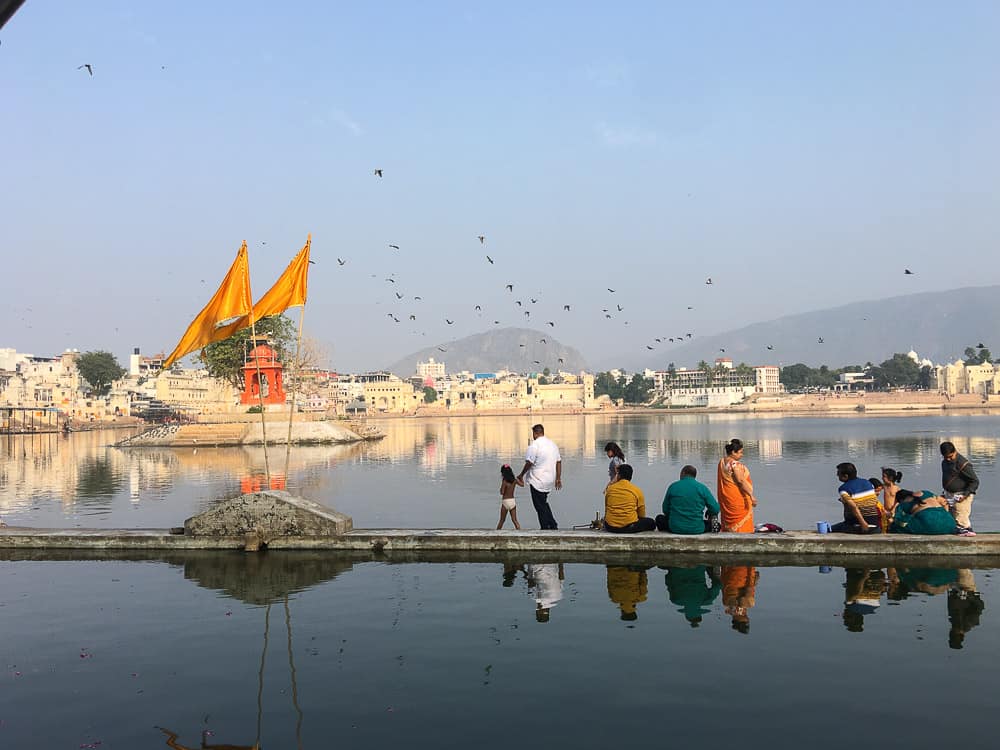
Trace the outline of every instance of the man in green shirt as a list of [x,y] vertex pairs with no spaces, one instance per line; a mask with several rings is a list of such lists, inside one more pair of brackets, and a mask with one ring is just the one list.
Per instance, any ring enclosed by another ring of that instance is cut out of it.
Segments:
[[669,486],[665,494],[662,506],[662,514],[656,517],[655,522],[658,530],[678,534],[699,534],[706,532],[705,510],[714,515],[718,515],[721,508],[710,490],[703,484],[696,480],[697,472],[696,468],[690,465],[685,465],[680,472],[680,479]]

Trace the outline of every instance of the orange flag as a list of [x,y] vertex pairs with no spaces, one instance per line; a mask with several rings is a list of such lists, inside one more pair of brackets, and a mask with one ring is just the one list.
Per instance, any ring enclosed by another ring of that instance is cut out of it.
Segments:
[[213,342],[227,338],[232,332],[226,332],[229,326],[221,326],[235,318],[245,317],[251,308],[251,295],[246,242],[244,241],[226,277],[213,297],[188,327],[175,349],[165,361],[163,367],[164,372],[178,359]]
[[[273,286],[253,306],[252,315],[254,323],[267,316],[278,314],[291,307],[304,305],[306,301],[311,235],[308,235],[306,244],[294,258]],[[238,320],[220,329],[220,338],[225,338],[250,325],[250,316],[243,316]]]

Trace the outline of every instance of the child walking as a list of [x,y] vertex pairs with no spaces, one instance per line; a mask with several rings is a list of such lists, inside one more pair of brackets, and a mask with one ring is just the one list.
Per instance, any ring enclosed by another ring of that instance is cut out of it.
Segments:
[[516,485],[524,486],[524,481],[515,477],[510,465],[504,464],[501,468],[501,475],[502,479],[500,487],[501,503],[499,523],[498,522],[497,531],[502,528],[509,512],[515,528],[519,531],[521,528],[517,518],[516,505],[514,494]]

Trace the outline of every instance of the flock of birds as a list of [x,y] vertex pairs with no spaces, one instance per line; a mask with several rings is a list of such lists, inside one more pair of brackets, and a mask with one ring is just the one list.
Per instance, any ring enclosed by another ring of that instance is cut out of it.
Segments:
[[[512,314],[517,315],[517,320],[528,325],[539,319],[541,295],[530,295],[524,296],[514,293],[520,291],[519,285],[514,282],[504,283],[503,290],[508,296],[511,307],[506,313],[501,309],[497,317],[486,316],[494,326],[513,324],[508,317]],[[389,273],[384,279],[384,283],[389,284],[392,292],[388,302],[399,305],[422,302],[423,298],[418,295],[408,296],[397,289],[399,279],[395,273]],[[647,351],[655,351],[658,345],[677,344],[691,340],[696,335],[691,330],[671,335],[663,334],[644,344]],[[418,307],[405,311],[389,311],[384,317],[394,325],[401,325],[405,322],[424,324]],[[605,320],[614,320],[620,317],[623,325],[628,326],[631,322],[621,314],[625,312],[625,306],[610,298],[605,306],[599,308]],[[485,262],[490,266],[495,266],[497,258],[487,250],[487,234],[476,235]],[[574,309],[573,304],[561,300],[558,310],[559,314],[571,313]],[[484,314],[484,304],[476,304],[472,312],[481,318]],[[552,316],[543,323],[553,329],[557,327],[557,316]],[[387,245],[392,252],[401,252],[401,245],[390,241]],[[384,179],[384,168],[375,168],[372,175],[379,179]],[[446,327],[455,325],[456,319],[447,316],[442,319]],[[713,277],[707,277],[704,282],[705,287],[716,287]],[[340,267],[346,266],[350,259],[338,257],[337,262]],[[414,335],[427,336],[426,330],[415,329],[411,331]],[[617,295],[617,288],[605,287],[609,295]],[[439,345],[435,348],[442,353],[448,353],[448,347]],[[537,343],[544,345],[548,344],[548,339],[542,336]],[[914,275],[913,271],[906,267],[903,275]],[[817,344],[825,344],[825,338],[821,336],[817,338]],[[695,305],[686,305],[686,311],[695,311]],[[543,366],[544,361],[532,360],[534,365]],[[768,344],[765,350],[775,351],[774,345]],[[726,354],[726,348],[720,347],[719,354]],[[558,356],[557,363],[562,364],[564,359]],[[528,346],[524,343],[520,343],[520,349]],[[378,274],[371,274],[371,278],[377,278]]]
[[[689,331],[671,336],[665,334],[644,345],[647,351],[655,351],[658,345],[679,343],[692,339],[695,334]],[[530,296],[525,299],[512,298],[513,304],[526,324],[530,324],[533,310],[528,305],[536,305],[540,298]],[[606,320],[613,320],[617,313],[625,312],[623,305],[616,303],[600,309]],[[401,324],[404,319],[398,312],[388,312],[385,317],[395,324]],[[91,78],[94,74],[93,64],[83,63],[76,70],[85,70]],[[480,234],[475,237],[482,248],[486,248],[487,240],[486,234]],[[418,322],[417,312],[410,312],[404,315],[409,322]],[[398,291],[393,292],[394,301],[401,303],[406,296]],[[514,283],[507,283],[503,289],[512,295],[516,289]],[[395,285],[397,281],[393,272],[384,279],[386,283]],[[374,176],[380,179],[384,178],[384,170],[376,167],[373,172]],[[484,253],[485,261],[492,266],[497,262],[489,253]],[[572,305],[564,303],[560,308],[563,313],[572,312]],[[484,307],[478,303],[473,310],[477,315],[482,316]],[[387,242],[389,250],[400,251],[401,245]],[[349,259],[337,257],[337,262],[340,267],[346,266]],[[707,286],[715,286],[712,277],[707,277],[704,283]],[[455,320],[446,317],[444,321],[447,326],[455,325]],[[547,320],[545,324],[552,328],[556,327],[555,320]],[[422,302],[422,296],[415,295],[411,298],[413,302]],[[494,326],[502,325],[501,318],[496,318],[492,321]],[[443,353],[448,351],[447,347],[440,346],[436,348]],[[903,275],[914,275],[914,272],[906,268]],[[607,287],[608,294],[616,294],[616,289]],[[817,344],[825,344],[824,337],[818,337]],[[413,333],[426,336],[426,331],[413,331]],[[541,360],[533,360],[534,365],[543,365]],[[719,354],[726,354],[726,348],[719,348]],[[767,345],[766,350],[774,351],[774,345]],[[692,311],[696,308],[689,304],[686,311]],[[548,339],[540,338],[539,343],[546,344]],[[622,325],[629,326],[629,320],[624,319]],[[556,360],[562,365],[564,359],[560,357]],[[372,273],[373,278],[378,276]]]

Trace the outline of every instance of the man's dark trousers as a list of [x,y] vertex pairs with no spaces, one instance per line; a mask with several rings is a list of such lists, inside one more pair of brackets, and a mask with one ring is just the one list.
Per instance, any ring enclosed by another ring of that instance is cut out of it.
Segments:
[[558,528],[557,522],[554,518],[547,499],[549,493],[539,491],[533,486],[529,484],[533,504],[539,519],[540,528],[544,530],[548,529],[555,530]]

